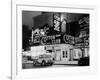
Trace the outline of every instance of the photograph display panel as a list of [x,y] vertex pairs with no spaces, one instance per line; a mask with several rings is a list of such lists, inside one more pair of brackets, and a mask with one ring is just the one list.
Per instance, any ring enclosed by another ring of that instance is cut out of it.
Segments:
[[96,37],[94,33],[95,33],[95,23],[94,25],[95,19],[95,15],[94,10],[93,8],[69,7],[62,7],[47,6],[27,5],[23,5],[19,4],[21,5],[16,5],[16,9],[14,9],[15,13],[12,21],[13,21],[13,31],[13,37],[14,41],[13,46],[13,53],[15,54],[12,54],[13,58],[12,64],[13,70],[12,68],[13,74],[13,79],[16,78],[22,79],[22,80],[26,78],[53,77],[59,76],[76,75],[84,75],[90,73],[90,74],[94,73],[95,69],[96,69],[95,60],[96,56],[95,51],[95,37]]
[[90,60],[89,53],[89,18],[90,18],[89,14],[83,13],[78,13],[60,12],[54,12],[36,11],[28,11],[23,10],[22,13],[22,52],[22,67],[23,69],[34,68],[39,68],[46,67],[44,68],[55,67],[61,67],[82,66],[89,66],[89,58]]

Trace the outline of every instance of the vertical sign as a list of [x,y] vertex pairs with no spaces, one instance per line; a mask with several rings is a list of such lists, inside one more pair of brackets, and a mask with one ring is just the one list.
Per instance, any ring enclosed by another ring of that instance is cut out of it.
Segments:
[[60,16],[61,18],[61,14],[59,13],[54,13],[53,18],[54,18],[53,22],[54,26],[54,30],[57,31],[61,32],[60,31],[61,21]]

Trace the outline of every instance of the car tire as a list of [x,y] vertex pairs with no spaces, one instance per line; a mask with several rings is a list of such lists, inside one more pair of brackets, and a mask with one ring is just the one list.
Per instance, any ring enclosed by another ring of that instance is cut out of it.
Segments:
[[42,66],[45,66],[46,64],[46,62],[44,61],[42,61]]
[[33,66],[36,66],[36,62],[33,62]]
[[53,63],[50,63],[50,65],[53,65]]

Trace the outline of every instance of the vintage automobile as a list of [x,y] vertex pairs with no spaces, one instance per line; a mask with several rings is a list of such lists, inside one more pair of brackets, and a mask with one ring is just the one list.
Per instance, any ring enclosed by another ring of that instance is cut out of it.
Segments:
[[52,65],[54,62],[53,57],[50,55],[46,54],[42,54],[38,56],[36,56],[33,60],[33,64],[35,67],[38,63],[39,64],[42,66],[48,65]]

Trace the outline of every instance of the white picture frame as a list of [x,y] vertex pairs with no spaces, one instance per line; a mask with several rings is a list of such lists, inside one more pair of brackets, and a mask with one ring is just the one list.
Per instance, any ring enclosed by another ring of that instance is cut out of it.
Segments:
[[[61,77],[68,75],[66,76],[77,75],[82,75],[93,74],[97,72],[97,64],[96,60],[97,56],[96,51],[96,45],[95,40],[96,42],[96,34],[95,36],[96,30],[96,23],[95,25],[96,19],[96,8],[93,6],[84,6],[76,5],[54,4],[47,4],[43,3],[39,4],[37,3],[33,3],[29,2],[29,3],[26,2],[13,0],[12,3],[12,32],[11,36],[12,34],[12,51],[11,55],[12,55],[11,67],[12,65],[11,70],[11,79],[13,80],[17,79],[15,80],[25,80],[39,78],[46,78],[50,77],[63,76]],[[21,39],[22,41],[22,34],[21,36],[22,30],[22,10],[33,11],[49,11],[66,12],[83,13],[89,13],[90,15],[90,54],[91,52],[90,57],[90,66],[82,67],[74,67],[62,68],[64,67],[58,68],[50,68],[48,69],[49,68],[43,69],[29,69],[23,70],[22,67],[21,62],[22,64],[21,60],[22,62],[21,54],[20,54],[22,51],[22,44]]]

